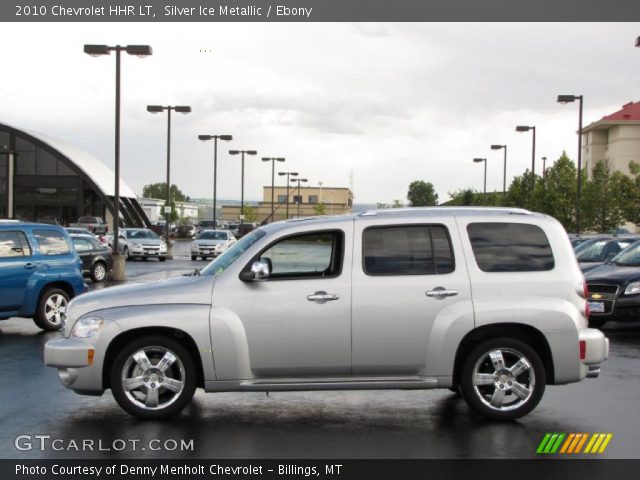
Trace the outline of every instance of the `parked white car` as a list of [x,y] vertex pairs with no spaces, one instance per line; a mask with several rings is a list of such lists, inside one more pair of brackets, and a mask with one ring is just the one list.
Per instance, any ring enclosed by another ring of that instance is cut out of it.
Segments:
[[200,257],[204,260],[211,257],[215,257],[223,253],[231,246],[236,243],[236,239],[230,231],[224,230],[204,230],[197,235],[195,239],[191,244],[191,260],[196,260]]
[[177,413],[189,403],[197,386],[211,392],[352,389],[416,389],[447,388],[460,391],[472,410],[492,419],[514,419],[529,413],[540,401],[547,385],[561,385],[596,376],[608,353],[608,340],[599,330],[587,328],[588,307],[586,285],[563,227],[551,217],[517,209],[461,208],[431,208],[372,211],[358,215],[291,220],[263,226],[249,233],[200,272],[158,283],[106,289],[80,296],[69,303],[63,337],[45,343],[44,362],[56,368],[63,384],[81,394],[100,394],[110,388],[121,408],[141,418],[158,418]]

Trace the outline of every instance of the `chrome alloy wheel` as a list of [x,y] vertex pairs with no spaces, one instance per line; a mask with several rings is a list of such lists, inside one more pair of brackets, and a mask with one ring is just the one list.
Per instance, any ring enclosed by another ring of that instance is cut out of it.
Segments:
[[96,280],[96,281],[100,282],[104,280],[106,276],[106,268],[102,263],[98,263],[94,268],[94,276]]
[[63,295],[57,293],[50,296],[45,303],[44,312],[45,317],[48,322],[53,325],[61,325],[66,313],[68,301]]
[[474,391],[480,401],[492,410],[504,412],[514,410],[526,404],[531,398],[535,389],[535,373],[532,365],[525,355],[515,349],[507,348],[500,348],[491,350],[481,357],[476,363],[473,370],[473,383]]
[[121,372],[121,383],[124,393],[131,403],[143,409],[154,410],[165,408],[174,403],[183,391],[185,384],[185,368],[179,357],[165,347],[157,346],[149,346],[141,349],[129,356],[124,365]]

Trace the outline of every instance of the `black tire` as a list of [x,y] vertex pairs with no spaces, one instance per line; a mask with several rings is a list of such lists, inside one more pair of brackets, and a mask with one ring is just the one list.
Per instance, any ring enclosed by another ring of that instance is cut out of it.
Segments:
[[144,261],[148,261],[150,259],[147,257],[142,257],[143,262]]
[[107,277],[107,268],[105,263],[101,261],[96,261],[92,267],[90,274],[93,282],[98,283],[105,281]]
[[588,323],[590,328],[596,328],[598,329],[602,328],[607,321],[606,319],[598,318],[589,318],[589,319]]
[[161,262],[165,262],[166,261],[166,257],[159,257],[159,261]]
[[[460,373],[460,390],[469,407],[482,416],[496,420],[514,420],[527,414],[535,408],[544,394],[546,381],[545,370],[542,360],[535,350],[523,341],[508,337],[484,340],[472,349],[465,357]],[[477,372],[483,379],[489,383],[482,385],[473,385]],[[516,368],[516,376],[509,370],[524,359],[522,372]],[[490,356],[490,352],[496,359],[495,363]],[[504,366],[496,370],[496,364]]]
[[191,259],[192,261],[196,261],[198,257],[193,255],[192,254]]
[[40,328],[46,331],[54,331],[59,330],[62,326],[62,315],[66,312],[66,308],[69,302],[70,297],[64,290],[57,288],[47,288],[42,294],[38,304],[34,319],[35,324]]
[[[124,346],[114,360],[110,373],[110,383],[113,395],[120,407],[130,414],[142,419],[154,419],[165,418],[178,413],[191,401],[197,385],[196,370],[195,364],[190,353],[181,343],[170,337],[159,335],[149,335],[137,339]],[[179,378],[184,385],[179,393],[174,392],[162,386],[163,379],[158,379],[153,376],[158,369],[152,370],[158,364],[166,351],[170,352],[177,359],[165,370],[166,378],[172,379]],[[142,385],[137,387],[144,390],[133,389],[125,391],[122,379],[123,375],[129,378],[141,378],[158,391],[157,397],[158,407],[148,407],[141,404],[149,398],[148,392],[150,387]],[[144,349],[152,369],[143,373],[141,367],[132,357]],[[160,406],[162,401],[168,404],[164,407]],[[133,377],[128,377],[130,370]],[[153,381],[159,382],[154,385]]]

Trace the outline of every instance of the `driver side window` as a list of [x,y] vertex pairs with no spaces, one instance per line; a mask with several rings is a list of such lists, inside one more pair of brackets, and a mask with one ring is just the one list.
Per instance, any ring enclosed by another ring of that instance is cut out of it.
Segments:
[[269,279],[315,278],[339,276],[342,265],[344,234],[339,231],[322,231],[287,237],[272,245],[260,255],[260,259],[268,263],[270,271]]

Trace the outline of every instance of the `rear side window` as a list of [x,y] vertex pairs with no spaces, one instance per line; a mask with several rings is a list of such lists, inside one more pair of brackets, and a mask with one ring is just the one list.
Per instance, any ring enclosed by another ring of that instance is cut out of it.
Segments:
[[363,236],[363,246],[364,268],[366,274],[374,276],[385,275],[426,275],[451,273],[454,269],[454,258],[448,233],[445,227],[438,225],[410,225],[402,226],[369,227],[365,230]]
[[67,254],[70,252],[70,248],[64,236],[60,232],[49,230],[34,230],[33,234],[40,248],[40,252],[44,255],[56,255]]
[[0,234],[0,258],[5,258],[29,256],[31,255],[31,250],[25,236],[22,232],[2,231]]
[[553,270],[555,264],[552,251],[547,238],[542,229],[534,225],[518,223],[473,223],[468,225],[467,229],[477,265],[484,272],[524,272]]

